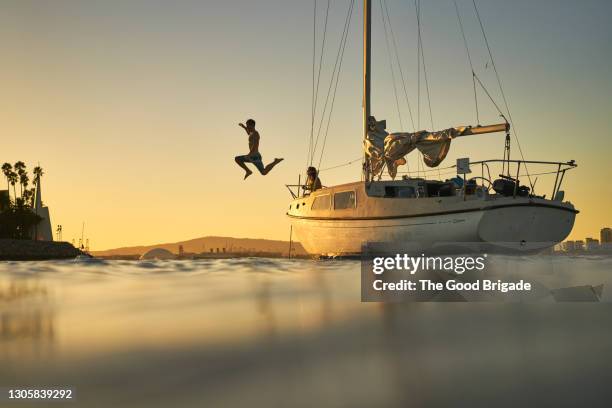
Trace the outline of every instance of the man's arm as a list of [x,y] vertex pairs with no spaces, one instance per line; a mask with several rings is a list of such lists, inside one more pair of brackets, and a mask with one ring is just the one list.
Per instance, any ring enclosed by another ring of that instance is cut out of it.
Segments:
[[243,123],[239,123],[239,126],[243,128],[248,135],[248,131],[246,127]]

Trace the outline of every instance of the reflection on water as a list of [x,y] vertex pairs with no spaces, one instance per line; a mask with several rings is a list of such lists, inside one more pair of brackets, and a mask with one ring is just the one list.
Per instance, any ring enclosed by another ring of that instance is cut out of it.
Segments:
[[0,341],[4,341],[24,339],[36,339],[45,340],[53,338],[53,320],[52,315],[45,311],[37,310],[32,312],[18,313],[3,312],[0,316]]
[[[78,406],[106,407],[231,406],[443,406],[486,405],[490,406],[600,404],[608,388],[606,379],[612,350],[611,304],[532,304],[420,303],[388,304],[360,302],[360,263],[353,261],[323,261],[248,259],[147,262],[117,261],[0,263],[0,385],[62,385],[77,388]],[[604,285],[603,298],[609,299],[610,263],[607,259],[565,258],[545,262],[564,262],[553,269],[555,273],[580,276],[566,281]],[[535,267],[532,258],[524,260],[526,267]]]
[[37,280],[9,280],[5,281],[0,278],[0,362],[7,362],[3,366],[8,369],[12,364],[19,364],[19,360],[23,360],[33,356],[49,355],[54,337],[54,316],[53,307],[48,298],[46,287]]

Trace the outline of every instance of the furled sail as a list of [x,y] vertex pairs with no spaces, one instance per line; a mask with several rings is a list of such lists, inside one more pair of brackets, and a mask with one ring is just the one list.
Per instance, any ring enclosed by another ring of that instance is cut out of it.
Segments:
[[411,152],[416,148],[422,153],[424,163],[430,167],[436,167],[444,160],[450,149],[451,141],[453,138],[461,134],[461,128],[451,128],[436,132],[420,131],[412,133],[396,133],[390,134],[385,138],[384,145],[384,159],[389,174],[393,179],[396,177],[399,160]]
[[385,129],[386,125],[386,121],[376,121],[374,117],[370,117],[368,121],[368,130],[366,139],[364,141],[364,151],[366,155],[367,164],[369,167],[372,174],[376,175],[381,173],[383,169],[383,165],[385,164],[384,153],[385,139],[389,134]]
[[459,136],[505,131],[509,130],[508,123],[485,126],[464,126],[449,128],[441,131],[431,132],[425,130],[412,133],[406,132],[389,134],[385,129],[386,121],[376,121],[374,117],[370,117],[368,134],[364,144],[365,153],[367,157],[367,161],[372,175],[380,175],[386,166],[389,174],[393,180],[396,176],[398,166],[406,163],[404,157],[415,149],[422,153],[425,164],[430,167],[436,167],[444,160],[449,151],[452,139]]

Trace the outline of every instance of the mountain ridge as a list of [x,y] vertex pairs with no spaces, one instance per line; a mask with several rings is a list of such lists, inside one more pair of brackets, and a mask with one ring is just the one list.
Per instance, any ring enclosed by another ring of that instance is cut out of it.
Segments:
[[[289,247],[289,241],[253,238],[240,238],[220,236],[206,236],[175,242],[146,245],[128,246],[96,251],[90,251],[93,256],[141,255],[154,248],[161,248],[166,249],[173,253],[178,254],[179,250],[179,246],[183,245],[183,251],[187,253],[196,253],[211,252],[223,252],[223,248],[228,252],[274,252],[287,255]],[[293,249],[292,254],[299,255],[305,255],[305,251],[299,242],[292,242]]]

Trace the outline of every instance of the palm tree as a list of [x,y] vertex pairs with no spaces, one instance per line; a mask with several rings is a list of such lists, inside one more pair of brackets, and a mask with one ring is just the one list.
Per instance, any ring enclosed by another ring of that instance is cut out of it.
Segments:
[[15,171],[10,171],[8,176],[7,177],[7,178],[9,182],[13,187],[15,200],[17,198],[15,185],[18,181],[19,179],[17,173],[13,172]]
[[25,204],[30,207],[33,207],[33,200],[35,193],[35,188],[30,188],[32,189],[25,189],[23,193],[23,197],[22,197]]
[[34,177],[34,184],[36,185],[38,184],[38,180],[44,175],[43,169],[39,166],[36,166],[33,171]]
[[10,183],[9,176],[12,171],[12,165],[9,163],[4,163],[1,168],[4,175],[7,179],[7,192],[9,195],[9,203],[10,201]]
[[[13,166],[14,171],[16,172],[19,178],[21,178],[22,175],[26,173],[25,168],[26,170],[26,166],[24,162],[22,161],[17,161]],[[21,194],[22,196],[23,194],[23,186],[20,186]]]
[[21,197],[24,198],[24,193],[28,191],[27,189],[29,182],[29,177],[25,171],[19,175],[19,180],[21,187]]

